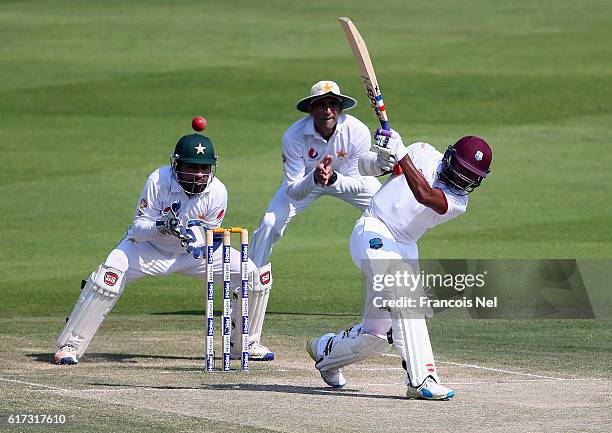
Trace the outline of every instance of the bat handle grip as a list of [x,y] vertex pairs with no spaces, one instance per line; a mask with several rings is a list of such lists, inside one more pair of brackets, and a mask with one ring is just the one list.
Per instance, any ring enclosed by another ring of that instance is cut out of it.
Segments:
[[[389,131],[391,130],[390,123],[387,121],[382,121],[381,119],[380,123],[383,130]],[[395,175],[399,175],[403,174],[403,171],[399,164],[398,165],[397,163],[393,169],[393,174]]]

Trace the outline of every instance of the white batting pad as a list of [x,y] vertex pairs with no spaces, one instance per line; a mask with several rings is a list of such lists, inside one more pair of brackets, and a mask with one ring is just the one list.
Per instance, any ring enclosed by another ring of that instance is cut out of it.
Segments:
[[334,369],[338,369],[363,360],[369,357],[381,354],[387,351],[391,347],[385,337],[378,336],[370,334],[361,333],[361,327],[355,330],[352,328],[327,340],[323,353],[323,358],[317,362],[316,367],[321,371],[326,371]]
[[[264,319],[270,292],[272,285],[271,263],[268,263],[251,273],[250,278],[249,291],[249,343],[260,343]],[[240,309],[237,304],[239,295],[239,291],[234,290],[234,294],[232,297],[232,334],[231,339],[232,343],[239,342],[239,337],[240,327],[236,327],[234,323],[240,323]],[[232,347],[236,346],[232,344]]]
[[425,319],[412,318],[408,319],[402,317],[402,311],[392,310],[392,333],[393,345],[399,354],[405,362],[408,375],[406,383],[416,387],[420,386],[429,375],[439,382],[436,371],[434,359]]
[[58,347],[71,344],[77,351],[78,358],[84,353],[99,327],[120,296],[124,283],[124,272],[103,264],[89,277],[63,331],[58,339]]

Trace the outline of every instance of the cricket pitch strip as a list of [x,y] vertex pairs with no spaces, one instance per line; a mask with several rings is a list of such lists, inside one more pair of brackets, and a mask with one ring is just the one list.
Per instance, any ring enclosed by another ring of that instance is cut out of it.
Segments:
[[[503,368],[494,362],[489,365],[474,364],[438,356],[438,366],[444,383],[458,392],[452,401],[438,402],[405,399],[404,372],[392,348],[387,354],[344,369],[348,384],[343,390],[333,390],[322,382],[304,348],[305,338],[277,333],[267,335],[265,343],[277,351],[277,359],[272,362],[253,362],[251,372],[241,372],[233,360],[231,372],[205,373],[203,321],[201,317],[176,318],[165,330],[159,330],[159,320],[149,327],[120,315],[109,323],[92,344],[90,353],[76,366],[57,366],[52,364],[53,336],[47,332],[2,336],[3,348],[0,382],[3,431],[38,431],[42,428],[61,431],[144,431],[260,431],[272,432],[417,431],[426,428],[441,432],[572,431],[609,431],[610,378]],[[20,413],[65,414],[68,421],[64,426],[7,425],[7,416]],[[191,334],[184,330],[193,327]]]

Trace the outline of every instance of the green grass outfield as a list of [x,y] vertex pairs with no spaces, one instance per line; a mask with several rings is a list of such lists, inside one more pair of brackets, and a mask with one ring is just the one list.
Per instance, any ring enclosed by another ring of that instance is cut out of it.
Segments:
[[[191,116],[202,113],[209,119],[208,131],[221,155],[217,174],[228,187],[230,199],[226,224],[255,228],[281,179],[280,138],[286,127],[301,116],[293,107],[315,81],[331,77],[362,103],[352,112],[374,129],[377,122],[367,106],[357,70],[336,18],[348,14],[359,27],[371,50],[393,126],[403,134],[405,141],[427,140],[441,150],[460,135],[471,133],[487,137],[495,152],[492,175],[472,198],[469,213],[425,235],[420,244],[422,258],[608,258],[612,256],[612,230],[608,230],[612,209],[609,187],[612,90],[612,50],[609,45],[612,10],[608,2],[589,2],[588,9],[572,1],[537,2],[439,1],[415,2],[353,2],[348,6],[312,2],[290,5],[285,2],[229,2],[225,6],[200,2],[106,2],[94,5],[89,2],[31,2],[0,3],[0,143],[3,153],[0,187],[3,203],[1,307],[2,316],[64,314],[78,292],[78,282],[96,267],[121,237],[130,222],[143,182],[152,170],[166,163],[177,137],[188,132]],[[357,312],[360,306],[354,291],[360,277],[348,259],[348,237],[359,212],[348,205],[324,198],[291,223],[273,255],[276,285],[270,308],[277,311]],[[178,278],[140,281],[131,288],[116,310],[125,313],[194,308],[202,304],[197,282]]]
[[[359,75],[337,17],[350,16],[368,43],[392,125],[407,142],[428,141],[441,151],[463,134],[484,136],[494,149],[493,173],[472,197],[467,214],[426,234],[419,244],[422,258],[557,258],[608,259],[612,257],[612,196],[610,188],[612,104],[612,6],[609,1],[484,1],[419,0],[413,1],[297,2],[113,1],[0,2],[0,195],[2,202],[0,265],[0,326],[5,337],[35,332],[52,352],[55,339],[79,292],[79,282],[99,265],[128,228],[144,182],[152,170],[165,164],[177,138],[190,131],[190,119],[199,113],[209,120],[207,131],[220,155],[217,173],[229,190],[229,207],[225,223],[255,229],[282,177],[280,139],[285,129],[301,115],[294,106],[317,80],[333,79],[360,103],[352,112],[374,130],[378,125],[367,104]],[[277,335],[289,335],[308,320],[296,313],[321,314],[319,327],[341,325],[333,315],[356,319],[361,309],[361,280],[348,255],[348,237],[360,212],[345,204],[325,197],[293,221],[273,252],[275,284],[268,311],[289,316],[270,329]],[[530,344],[524,358],[553,359],[558,371],[565,370],[557,354],[578,355],[566,364],[570,372],[585,359],[597,374],[610,374],[601,364],[610,353],[610,322],[506,322],[472,321],[452,335],[471,349],[460,358],[482,360],[477,348],[503,366],[504,353],[512,352],[502,331],[506,325],[519,342],[538,331],[547,344]],[[204,290],[198,281],[177,275],[161,279],[144,279],[127,288],[114,313],[119,317],[144,314],[156,323],[164,313],[201,314]],[[444,356],[454,356],[462,343],[445,345],[444,323],[432,325],[433,345]],[[585,347],[596,345],[594,362]],[[572,343],[563,343],[564,334],[572,335]]]

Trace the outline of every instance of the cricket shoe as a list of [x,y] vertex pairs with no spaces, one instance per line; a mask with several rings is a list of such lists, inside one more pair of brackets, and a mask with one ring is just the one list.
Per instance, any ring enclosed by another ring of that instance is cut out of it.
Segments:
[[78,362],[76,349],[72,346],[68,345],[64,345],[55,353],[54,358],[55,364],[62,365],[70,365],[77,364]]
[[[275,353],[265,346],[255,342],[251,342],[248,349],[250,361],[271,361],[275,359]],[[232,351],[230,355],[230,359],[241,359],[241,352],[236,352]]]
[[437,383],[432,377],[428,377],[421,386],[415,388],[414,386],[408,385],[406,393],[407,398],[412,399],[441,400],[448,400],[455,396],[455,391],[447,388]]
[[[346,380],[339,369],[330,369],[332,370],[323,371],[319,370],[321,376],[325,383],[334,388],[343,388],[346,384]],[[317,338],[313,338],[308,340],[306,346],[307,351],[312,360],[315,361],[315,366],[318,370],[317,364],[321,359],[317,357],[317,350],[316,350],[319,339]]]

